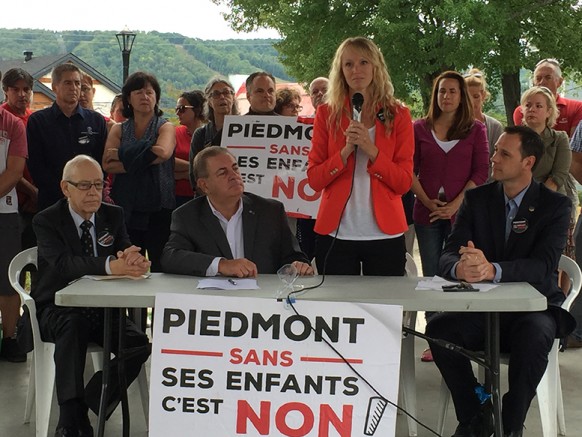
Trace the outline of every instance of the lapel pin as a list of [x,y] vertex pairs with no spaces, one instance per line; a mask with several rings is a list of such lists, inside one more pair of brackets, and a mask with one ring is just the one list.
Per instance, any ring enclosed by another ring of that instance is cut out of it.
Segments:
[[528,210],[530,211],[528,212],[533,212],[535,211],[535,207],[533,206],[529,206]]
[[103,247],[109,247],[113,245],[114,239],[113,235],[107,231],[104,231],[99,234],[98,239],[98,244]]
[[512,231],[518,234],[524,233],[528,228],[528,221],[525,219],[520,219],[518,220],[514,220],[512,223]]

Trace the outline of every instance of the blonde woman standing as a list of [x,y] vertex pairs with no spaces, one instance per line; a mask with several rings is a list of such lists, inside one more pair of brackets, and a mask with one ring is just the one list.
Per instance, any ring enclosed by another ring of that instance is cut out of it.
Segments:
[[544,144],[544,154],[533,171],[533,176],[535,180],[542,183],[551,189],[567,195],[572,201],[574,206],[569,229],[567,242],[564,254],[575,259],[575,248],[573,235],[575,223],[575,213],[578,202],[577,191],[572,177],[569,172],[572,156],[568,137],[566,132],[553,129],[555,123],[559,113],[553,93],[547,87],[535,86],[524,92],[521,98],[521,107],[523,115],[522,123],[536,131],[541,137]]
[[[347,38],[337,49],[332,65],[326,102],[317,108],[307,174],[309,183],[314,190],[323,192],[314,230],[317,234],[315,255],[318,271],[334,274],[403,276],[405,263],[405,243],[403,233],[408,229],[401,198],[409,190],[412,180],[413,138],[412,123],[409,110],[395,99],[392,85],[384,59],[378,47],[369,39],[363,37]],[[363,97],[360,120],[353,120],[353,96],[358,93]]]

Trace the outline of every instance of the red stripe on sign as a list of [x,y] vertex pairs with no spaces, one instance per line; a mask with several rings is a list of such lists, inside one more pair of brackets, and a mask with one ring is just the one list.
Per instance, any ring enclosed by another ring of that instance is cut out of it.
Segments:
[[203,351],[191,350],[183,350],[165,349],[161,349],[161,353],[166,354],[188,355],[201,356],[220,357],[224,356],[222,352]]
[[227,146],[227,148],[232,149],[259,149],[263,150],[266,149],[266,146],[234,146],[230,145],[232,146]]
[[347,362],[351,364],[363,364],[363,360],[361,359],[353,359],[345,358],[347,359],[337,358],[315,357],[301,357],[300,359],[301,361],[310,362],[334,363],[343,363]]

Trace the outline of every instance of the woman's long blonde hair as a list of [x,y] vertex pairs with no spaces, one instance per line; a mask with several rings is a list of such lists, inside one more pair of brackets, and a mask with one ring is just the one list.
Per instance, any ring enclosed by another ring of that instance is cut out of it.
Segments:
[[349,94],[349,87],[343,74],[342,65],[342,56],[347,48],[353,48],[370,61],[373,67],[373,77],[369,87],[368,103],[374,112],[378,106],[382,107],[384,114],[384,122],[387,133],[390,132],[395,111],[400,105],[394,97],[394,89],[383,55],[375,43],[364,37],[352,37],[343,41],[336,51],[332,64],[329,76],[329,85],[326,100],[330,108],[330,118],[327,123],[334,123],[339,126],[342,115],[349,112],[345,105],[345,99]]

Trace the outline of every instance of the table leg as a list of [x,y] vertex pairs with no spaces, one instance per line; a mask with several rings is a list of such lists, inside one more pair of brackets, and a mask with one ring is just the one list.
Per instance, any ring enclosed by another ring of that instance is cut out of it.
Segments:
[[111,338],[112,332],[111,326],[112,322],[112,308],[104,308],[104,330],[103,357],[102,390],[99,411],[97,437],[103,437],[106,417],[106,412],[108,388],[110,377]]
[[494,312],[492,313],[486,313],[487,334],[486,343],[486,358],[491,369],[486,371],[486,386],[489,387],[492,397],[493,412],[496,437],[503,437],[503,429],[501,411],[500,382],[500,350],[499,313]]
[[119,386],[121,397],[122,415],[123,433],[123,437],[129,437],[130,431],[130,420],[128,404],[127,388],[127,384],[125,368],[125,347],[126,325],[126,309],[122,308],[119,311],[119,329],[118,352],[118,368],[119,372],[118,376]]

